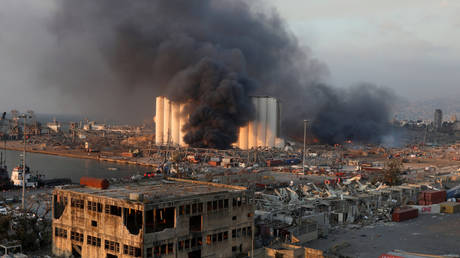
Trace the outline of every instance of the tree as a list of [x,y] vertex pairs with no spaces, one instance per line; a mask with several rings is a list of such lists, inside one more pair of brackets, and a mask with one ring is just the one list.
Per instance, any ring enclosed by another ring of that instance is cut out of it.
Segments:
[[388,162],[387,162],[383,177],[383,182],[388,185],[399,185],[402,183],[401,174],[402,162],[397,159],[393,159]]

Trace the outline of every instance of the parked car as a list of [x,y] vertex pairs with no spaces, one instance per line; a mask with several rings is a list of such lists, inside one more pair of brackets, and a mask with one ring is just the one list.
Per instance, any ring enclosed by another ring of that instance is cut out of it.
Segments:
[[0,207],[0,215],[7,215],[8,214],[8,210],[4,207]]

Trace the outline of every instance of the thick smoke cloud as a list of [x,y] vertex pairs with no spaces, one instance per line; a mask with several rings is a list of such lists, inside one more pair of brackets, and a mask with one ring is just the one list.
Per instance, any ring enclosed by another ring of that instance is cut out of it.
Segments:
[[346,140],[355,140],[370,143],[379,143],[382,139],[381,137],[390,130],[389,122],[391,111],[390,101],[393,97],[392,93],[384,89],[368,84],[361,84],[350,88],[332,91],[323,90],[329,95],[322,104],[321,111],[313,118],[312,125],[312,129],[315,135],[323,142],[332,144],[336,143],[340,143]]
[[282,100],[285,134],[296,135],[303,130],[301,124],[303,118],[314,120],[314,133],[327,142],[338,142],[348,138],[362,140],[377,139],[389,118],[388,107],[389,94],[384,90],[376,87],[362,86],[348,90],[340,90],[321,84],[322,78],[328,74],[327,67],[311,57],[309,51],[302,48],[275,11],[265,8],[261,2],[250,0],[205,0],[197,1],[175,0],[162,1],[140,0],[133,1],[119,0],[60,0],[56,16],[50,26],[58,43],[44,63],[43,77],[47,84],[56,86],[65,93],[88,98],[93,107],[114,112],[119,107],[132,112],[133,100],[151,105],[153,96],[164,95],[173,100],[188,103],[187,113],[190,117],[186,129],[185,141],[193,146],[225,148],[237,139],[238,127],[247,123],[252,117],[253,109],[249,100],[249,95],[272,95]]
[[217,63],[210,59],[204,58],[196,65],[188,68],[177,75],[170,84],[171,94],[175,100],[183,103],[187,103],[186,109],[190,115],[189,120],[184,129],[187,133],[185,134],[184,141],[191,144],[196,147],[226,148],[238,140],[238,128],[244,125],[252,118],[253,110],[248,94],[252,83],[247,79],[241,77],[238,73],[230,71],[219,63]]

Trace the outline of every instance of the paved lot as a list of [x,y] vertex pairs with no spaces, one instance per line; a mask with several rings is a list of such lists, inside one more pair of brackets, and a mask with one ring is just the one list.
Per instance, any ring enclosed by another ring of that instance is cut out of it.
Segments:
[[383,223],[372,226],[366,226],[359,229],[341,229],[330,233],[328,239],[322,239],[314,241],[305,246],[325,250],[337,244],[346,242],[350,244],[348,247],[341,249],[340,253],[351,257],[378,257],[382,254],[395,249],[413,252],[432,254],[460,254],[460,214],[436,214],[432,215],[422,215],[415,219],[397,223],[395,222]]

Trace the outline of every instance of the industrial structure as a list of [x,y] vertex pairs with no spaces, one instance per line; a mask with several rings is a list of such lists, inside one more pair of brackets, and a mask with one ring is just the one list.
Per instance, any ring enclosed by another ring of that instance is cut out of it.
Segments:
[[185,142],[183,141],[184,133],[182,129],[186,123],[186,118],[183,112],[184,107],[185,109],[185,104],[181,104],[171,101],[165,97],[161,96],[156,98],[156,104],[155,127],[155,141],[157,145],[170,144],[182,146],[186,146]]
[[253,195],[244,187],[170,178],[161,180],[150,180],[142,183],[108,186],[107,181],[86,178],[82,183],[87,186],[65,186],[53,190],[53,204],[52,215],[53,238],[52,251],[55,256],[95,257],[231,257],[246,254],[253,249],[254,227]]
[[281,117],[280,119],[281,107],[279,102],[276,98],[265,96],[250,97],[255,109],[255,119],[239,129],[239,135],[238,142],[235,144],[241,149],[249,149],[259,147],[274,147],[279,145],[280,139]]
[[[281,145],[283,141],[280,139],[281,117],[281,106],[279,101],[275,98],[267,96],[252,96],[251,100],[255,108],[254,120],[250,121],[246,126],[239,128],[239,134],[238,141],[233,144],[243,150],[260,147],[273,147]],[[156,98],[155,133],[155,141],[157,145],[166,145],[187,146],[183,139],[185,134],[183,128],[187,121],[187,118],[183,111],[186,105],[174,102],[165,97],[161,96]]]
[[433,123],[435,131],[440,131],[442,127],[442,110],[440,109],[436,109],[434,115],[434,119]]

